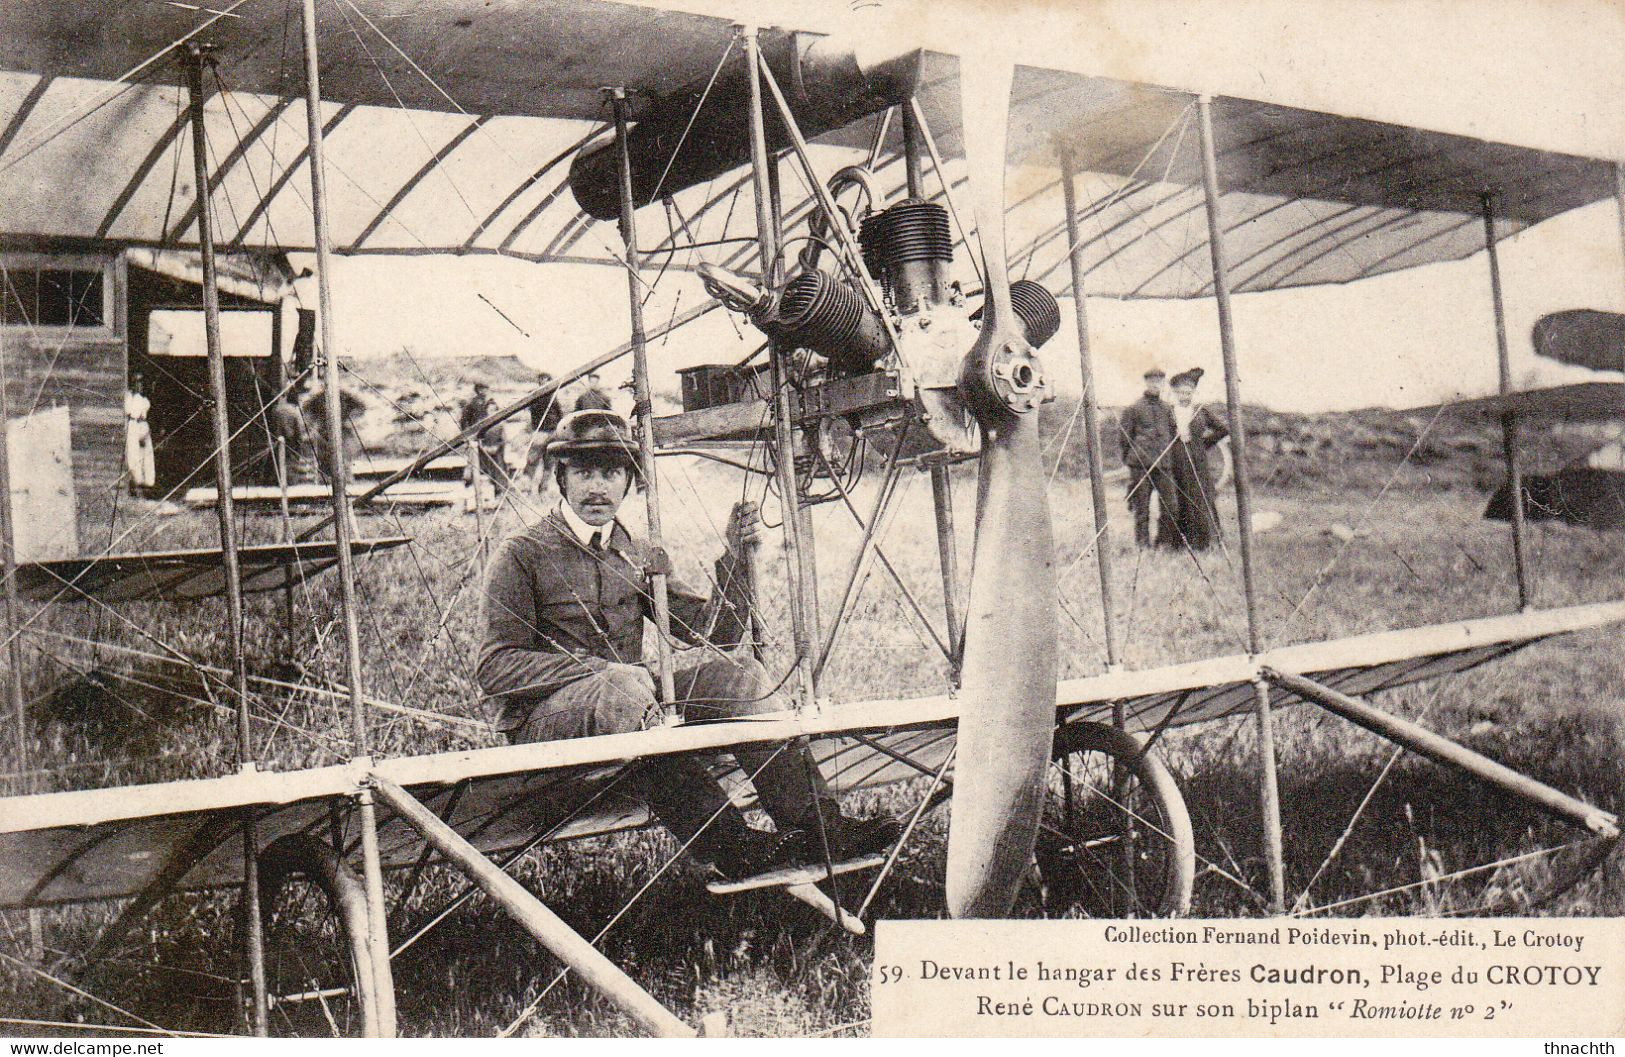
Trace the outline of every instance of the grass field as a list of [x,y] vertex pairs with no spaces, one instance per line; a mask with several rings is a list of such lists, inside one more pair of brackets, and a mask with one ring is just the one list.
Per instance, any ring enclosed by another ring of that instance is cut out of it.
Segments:
[[[1456,447],[1420,466],[1374,446],[1299,458],[1277,453],[1258,461],[1256,509],[1280,514],[1279,527],[1254,537],[1263,640],[1275,644],[1508,612],[1517,607],[1507,526],[1481,520],[1470,448]],[[547,847],[522,862],[517,874],[575,927],[592,936],[637,896],[602,943],[612,958],[692,1024],[706,1011],[725,1010],[739,1034],[865,1033],[872,941],[832,931],[810,910],[773,894],[710,898],[683,862],[644,887],[676,848],[663,832],[645,831]],[[1392,888],[1403,892],[1338,908],[1337,913],[1462,913],[1541,881],[1544,858],[1453,880],[1455,872],[1572,839],[1543,816],[1427,762],[1403,757],[1389,769],[1390,746],[1306,706],[1282,710],[1277,727],[1289,894],[1310,908]],[[234,721],[199,678],[147,657],[169,646],[204,664],[227,665],[219,604],[58,607],[32,626],[27,674],[34,774],[10,779],[12,792],[147,782],[223,773],[233,766]],[[1380,703],[1612,812],[1625,811],[1625,654],[1612,630],[1553,640],[1463,676],[1387,694]],[[367,535],[406,531],[414,547],[361,565],[362,643],[368,694],[433,712],[480,720],[471,668],[478,635],[475,517],[446,513],[362,520]],[[558,965],[493,905],[477,897],[394,963],[403,1034],[488,1035],[509,1024],[554,977]],[[1125,665],[1136,668],[1245,650],[1246,637],[1232,505],[1222,502],[1227,546],[1207,555],[1134,551],[1120,484],[1114,487],[1111,544]],[[234,1031],[233,899],[226,893],[166,901],[98,976],[96,992],[163,1025]],[[1192,914],[1219,916],[1264,914],[1252,720],[1242,719],[1169,733],[1161,744],[1193,814],[1200,865]],[[853,613],[823,690],[836,700],[869,700],[941,692],[947,667],[878,572]],[[1106,663],[1088,491],[1069,455],[1051,485],[1063,603],[1063,675],[1099,673]],[[298,633],[288,642],[279,593],[250,603],[249,650],[254,673],[304,687],[330,685],[343,673],[334,578],[324,577],[296,597]],[[1537,605],[1548,607],[1620,597],[1625,586],[1625,549],[1619,536],[1543,524],[1531,528]],[[290,768],[347,759],[347,719],[338,700],[257,683],[255,754],[264,767]],[[730,502],[744,494],[737,473],[685,459],[668,462],[661,492],[678,573],[701,584]],[[908,469],[883,548],[935,621],[942,607],[927,478]],[[930,815],[877,900],[874,917],[937,917],[947,811]],[[589,989],[566,977],[520,1030],[527,1034],[620,1035],[632,1025]],[[0,967],[0,1007],[26,1018],[126,1022],[7,963]],[[374,753],[391,755],[497,743],[490,731],[375,713]],[[815,508],[823,613],[836,609],[859,533],[839,503]],[[1582,915],[1625,913],[1617,858],[1542,912]],[[116,907],[48,912],[46,942],[59,953],[84,948]],[[431,870],[393,928],[433,909],[459,886],[457,876]],[[162,521],[154,546],[213,541],[212,521],[194,514]],[[770,668],[787,658],[783,590],[765,596]],[[962,566],[969,570],[974,477],[955,474]],[[922,782],[862,795],[870,806],[911,809]],[[537,512],[528,502],[492,518],[493,536]],[[243,525],[251,540],[277,539],[276,521],[252,516]],[[0,949],[20,955],[27,932],[14,916]],[[771,583],[782,581],[782,550],[771,542],[764,553]],[[872,501],[875,474],[858,489],[860,507]]]

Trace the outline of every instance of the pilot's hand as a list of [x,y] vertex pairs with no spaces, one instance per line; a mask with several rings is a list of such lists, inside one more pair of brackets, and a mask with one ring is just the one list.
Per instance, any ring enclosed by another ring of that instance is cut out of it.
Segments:
[[727,545],[730,553],[739,554],[756,549],[762,543],[762,529],[759,509],[756,503],[749,501],[740,501],[733,506],[727,531]]

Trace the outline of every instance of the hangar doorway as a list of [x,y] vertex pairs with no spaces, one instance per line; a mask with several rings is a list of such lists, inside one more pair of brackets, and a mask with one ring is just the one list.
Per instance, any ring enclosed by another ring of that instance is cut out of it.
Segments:
[[[156,481],[153,491],[156,496],[178,495],[188,488],[214,485],[214,440],[209,398],[210,389],[201,290],[197,286],[137,267],[130,267],[129,380],[133,385],[138,375],[149,401],[148,420],[152,435]],[[221,343],[225,358],[227,409],[234,481],[246,485],[276,483],[271,424],[263,409],[274,402],[282,383],[280,306],[221,291]]]

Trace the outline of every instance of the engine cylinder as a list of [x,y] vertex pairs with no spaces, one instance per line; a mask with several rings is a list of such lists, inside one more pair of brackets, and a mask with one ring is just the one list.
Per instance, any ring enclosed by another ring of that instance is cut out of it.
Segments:
[[[1052,294],[1042,284],[1022,278],[1009,284],[1012,309],[1020,322],[1028,344],[1035,349],[1041,347],[1057,333],[1061,324],[1058,303]],[[971,314],[971,319],[975,321],[983,318],[985,303]]]
[[778,340],[811,350],[825,357],[835,371],[852,374],[868,372],[889,347],[885,326],[854,289],[823,271],[804,271],[787,282],[778,299],[776,316],[762,327]]
[[952,262],[953,244],[947,212],[942,206],[918,199],[907,199],[883,211],[873,214],[865,220],[860,231],[860,243],[866,265],[887,289],[898,312],[904,315],[912,314],[924,306],[943,303],[948,297],[947,265]]
[[1011,299],[1013,311],[1022,322],[1028,343],[1035,348],[1041,347],[1057,333],[1062,323],[1057,300],[1042,284],[1031,280],[1023,279],[1011,283]]

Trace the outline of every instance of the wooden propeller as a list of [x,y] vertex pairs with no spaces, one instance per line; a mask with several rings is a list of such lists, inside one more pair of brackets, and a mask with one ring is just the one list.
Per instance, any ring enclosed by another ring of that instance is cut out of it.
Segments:
[[959,390],[977,417],[983,436],[975,543],[962,665],[961,712],[946,878],[947,908],[953,917],[994,917],[1008,915],[1030,861],[1041,812],[1054,726],[1057,670],[1057,594],[1050,518],[1036,412],[1047,385],[1011,305],[1004,230],[1005,147],[1013,67],[1008,60],[983,61],[967,56],[960,61],[964,136],[987,288],[982,330],[963,363]]

